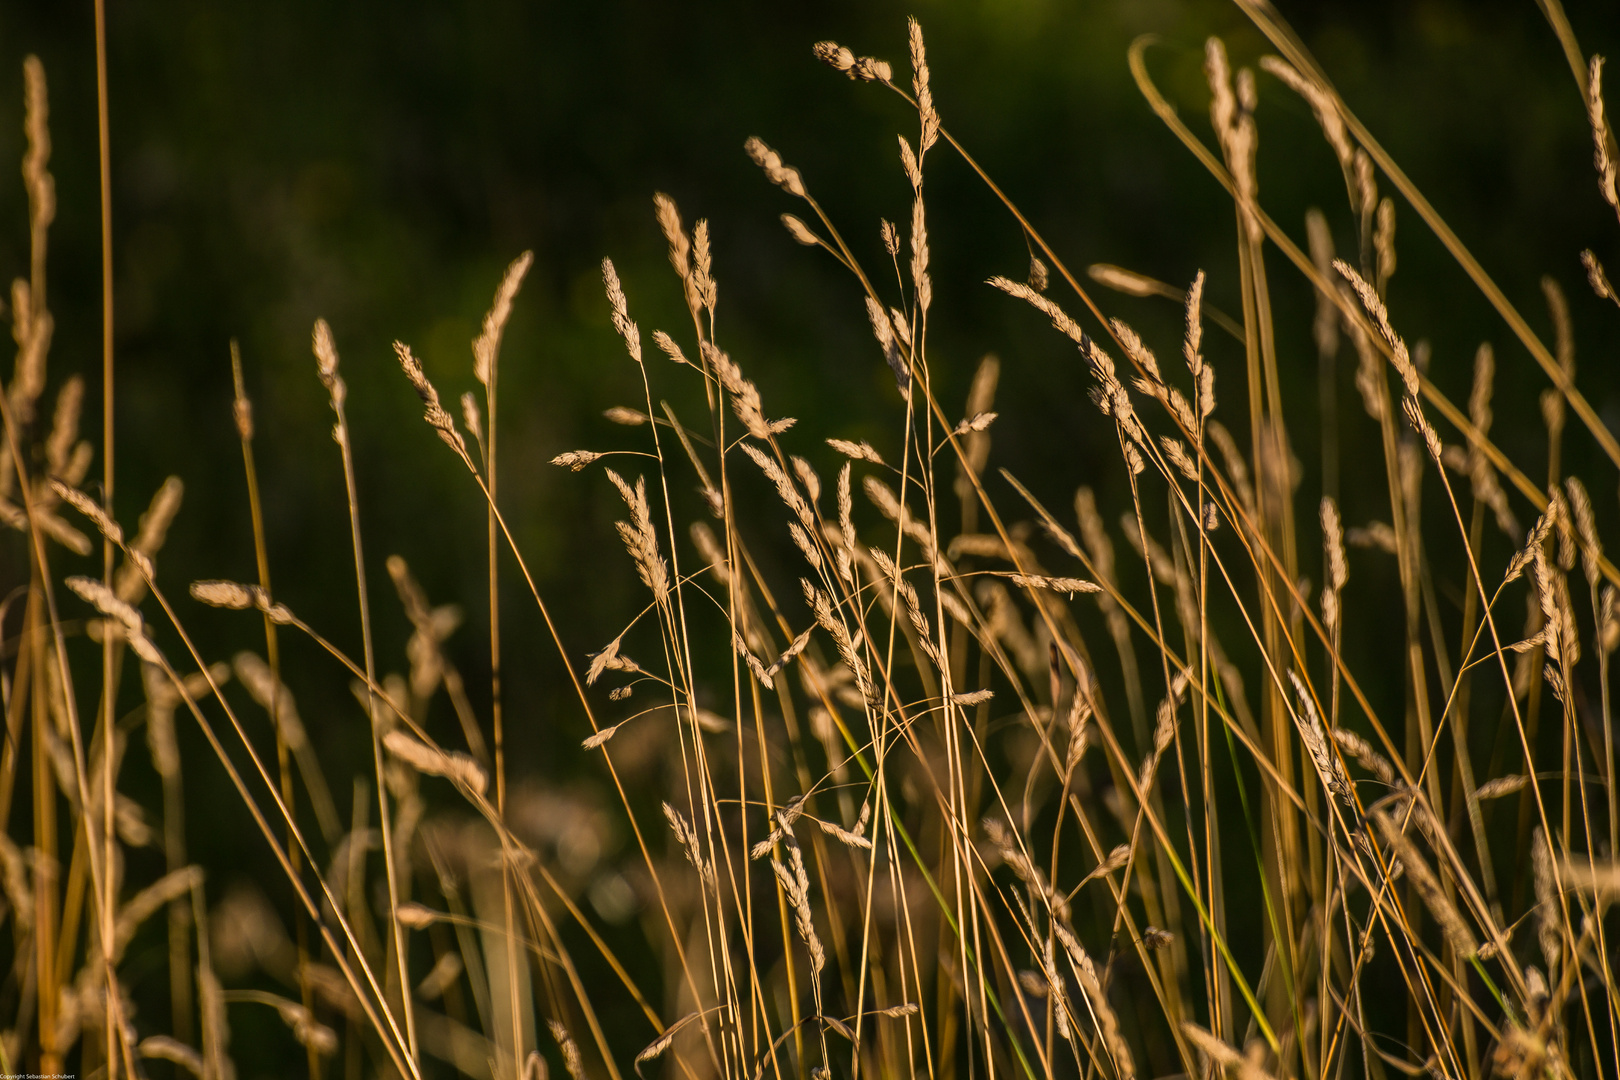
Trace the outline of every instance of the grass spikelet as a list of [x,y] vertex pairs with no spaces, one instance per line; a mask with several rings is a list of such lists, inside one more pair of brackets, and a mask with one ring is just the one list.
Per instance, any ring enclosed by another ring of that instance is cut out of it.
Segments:
[[801,198],[807,197],[807,193],[797,169],[784,165],[779,155],[761,140],[756,137],[750,137],[745,141],[744,148],[750,159],[765,172],[767,179],[791,195]]
[[427,378],[409,346],[399,341],[394,341],[394,348],[402,368],[425,407],[424,418],[446,444],[457,453],[469,470],[476,472],[462,436],[455,426],[453,418],[442,406],[437,390]]
[[124,535],[121,526],[109,517],[99,504],[82,492],[52,477],[50,481],[50,488],[61,500],[67,503],[93,523],[104,537],[116,545],[123,545]]
[[640,667],[632,660],[619,653],[621,638],[616,638],[603,649],[592,656],[586,675],[586,685],[593,685],[604,671],[615,670],[631,672],[641,672]]
[[876,450],[864,441],[856,442],[834,438],[827,438],[826,443],[840,453],[852,459],[867,461],[880,466],[886,464]]
[[1538,825],[1531,835],[1531,852],[1532,874],[1536,901],[1535,912],[1539,946],[1550,976],[1556,974],[1562,954],[1562,936],[1560,932],[1561,913],[1553,875],[1553,856],[1545,834]]
[[1101,863],[1086,875],[1076,887],[1076,890],[1094,880],[1104,877],[1121,869],[1130,861],[1132,847],[1127,844],[1120,844],[1113,848]]
[[214,581],[197,581],[190,586],[190,593],[196,599],[211,606],[239,610],[245,610],[255,606],[255,597],[251,588],[232,581],[218,580]]
[[1119,1080],[1133,1080],[1136,1074],[1133,1058],[1121,1031],[1118,1017],[1110,1003],[1091,959],[1069,928],[1061,922],[1055,922],[1052,928],[1069,958],[1081,990],[1086,996]]
[[1340,597],[1348,578],[1348,567],[1345,555],[1343,531],[1336,503],[1325,495],[1320,502],[1320,519],[1323,532],[1325,579],[1320,601],[1324,626],[1331,632],[1339,627],[1341,618]]
[[1608,299],[1620,306],[1620,297],[1610,284],[1603,266],[1590,249],[1581,252],[1581,261],[1587,275],[1589,284],[1595,294],[1601,299]]
[[1178,671],[1172,678],[1166,695],[1156,710],[1152,749],[1142,765],[1138,783],[1144,798],[1152,786],[1161,759],[1174,737],[1176,712],[1184,700],[1188,683],[1188,672]]
[[505,328],[511,314],[513,302],[533,261],[533,251],[525,251],[509,264],[497,289],[491,308],[485,315],[479,336],[471,343],[475,361],[474,376],[484,387],[489,385]]
[[430,747],[401,730],[396,729],[384,735],[383,744],[391,754],[420,773],[444,777],[482,797],[487,787],[488,777],[482,767],[468,755],[458,752],[447,752]]
[[988,284],[1016,298],[1024,300],[1049,318],[1053,326],[1086,351],[1088,339],[1075,321],[1055,303],[1027,285],[1001,276],[987,278]]
[[816,978],[825,967],[826,960],[824,948],[815,929],[809,898],[810,885],[801,850],[790,831],[785,831],[791,868],[773,857],[771,867],[793,910],[795,927],[808,952],[812,979]]
[[795,241],[804,246],[826,246],[825,242],[799,218],[793,214],[785,213],[780,216],[781,222]]
[[1520,774],[1499,777],[1479,786],[1475,792],[1475,799],[1482,801],[1494,799],[1517,793],[1525,788],[1529,782],[1528,776]]
[[755,446],[745,443],[740,446],[775,486],[782,501],[794,512],[800,523],[807,529],[815,529],[814,516],[809,505],[777,462]]
[[921,26],[915,18],[909,18],[908,23],[910,57],[913,73],[913,90],[921,123],[920,152],[925,155],[937,140],[940,127],[940,120],[933,103],[930,85],[930,78]]
[[698,832],[679,811],[666,801],[662,803],[663,813],[681,846],[687,859],[699,872],[704,881],[713,888],[715,882],[715,873],[713,868],[703,856]]
[[600,453],[580,450],[564,452],[551,459],[551,464],[567,468],[575,472],[579,472],[606,455]]
[[1348,171],[1353,168],[1354,148],[1347,133],[1343,117],[1330,95],[1316,82],[1306,77],[1280,58],[1266,55],[1259,62],[1261,69],[1276,77],[1310,105],[1325,138],[1332,148],[1342,168]]
[[1163,380],[1156,357],[1132,328],[1121,319],[1115,318],[1110,320],[1110,324],[1127,357],[1140,369],[1144,372],[1149,382],[1144,392],[1154,396],[1161,396]]
[[901,595],[904,601],[908,617],[918,638],[919,647],[936,667],[944,667],[926,615],[922,610],[916,589],[904,578],[903,574],[885,552],[874,548],[871,552],[873,559]]
[[641,1066],[662,1056],[673,1044],[675,1038],[683,1028],[699,1018],[700,1013],[694,1012],[685,1015],[664,1030],[662,1034],[638,1053],[633,1062],[637,1074],[641,1076]]
[[1130,296],[1142,298],[1157,296],[1176,298],[1176,291],[1165,283],[1123,267],[1105,263],[1096,263],[1088,266],[1087,271],[1089,277],[1106,287]]
[[808,644],[814,627],[807,629],[797,636],[770,667],[766,669],[767,675],[773,678],[799,655]]
[[1298,702],[1298,711],[1295,717],[1301,736],[1325,789],[1338,798],[1347,808],[1354,809],[1353,787],[1341,761],[1328,745],[1327,737],[1314,701],[1307,687],[1297,674],[1290,670],[1288,674]]
[[[76,375],[70,377],[58,392],[51,431],[46,443],[46,461],[50,475],[64,479],[71,487],[82,481],[82,475],[70,478],[66,475],[72,466],[71,460],[77,440],[84,389],[84,380]],[[88,450],[88,444],[80,444]]]
[[617,724],[602,728],[581,742],[582,749],[593,750],[605,745],[627,721]]
[[242,651],[233,658],[233,669],[239,682],[247,689],[258,705],[274,717],[288,748],[296,752],[307,747],[307,736],[301,721],[294,698],[285,684],[276,679],[269,665],[253,652]]
[[1395,231],[1395,211],[1393,201],[1385,196],[1378,205],[1374,238],[1377,289],[1381,295],[1387,294],[1387,282],[1396,270],[1397,260],[1394,243]]
[[164,663],[161,653],[146,634],[142,617],[134,607],[119,598],[116,593],[97,580],[81,576],[70,576],[64,580],[68,587],[102,613],[120,624],[132,650],[143,660],[160,665]]
[[999,414],[992,411],[975,412],[972,416],[963,419],[953,430],[953,434],[958,435],[987,431]]
[[1617,192],[1616,175],[1617,171],[1611,148],[1613,137],[1608,124],[1602,92],[1602,76],[1605,59],[1598,54],[1590,58],[1587,80],[1587,110],[1594,143],[1594,167],[1598,175],[1600,195],[1620,216],[1620,192]]
[[767,441],[772,434],[770,425],[763,415],[759,393],[754,384],[743,377],[740,370],[727,354],[704,341],[703,354],[729,394],[734,411],[752,437]]
[[856,645],[843,621],[834,614],[831,602],[827,596],[808,581],[801,579],[801,583],[807,602],[811,607],[817,622],[832,638],[842,660],[855,679],[857,689],[863,699],[870,701],[875,699],[875,691],[868,668],[857,650]]
[[638,365],[642,363],[642,352],[639,328],[629,316],[626,298],[611,259],[603,258],[601,268],[606,295],[610,305],[612,322],[615,330],[624,341],[629,354]]
[[566,1071],[571,1080],[587,1080],[583,1065],[582,1057],[578,1047],[565,1026],[556,1020],[548,1020],[548,1027],[563,1056]]
[[1101,586],[1087,580],[1069,577],[1056,577],[1015,573],[1010,573],[1005,575],[1021,587],[1067,593],[1071,598],[1078,593],[1095,594],[1103,591]]
[[1592,503],[1584,485],[1577,476],[1570,476],[1565,481],[1569,509],[1573,518],[1584,575],[1591,586],[1595,588],[1600,580],[1599,561],[1602,557],[1602,546],[1597,532]]
[[120,567],[114,583],[115,590],[119,597],[130,603],[138,603],[145,595],[147,577],[153,573],[151,558],[163,547],[168,530],[179,510],[185,486],[178,477],[172,476],[166,479],[152,499],[148,509],[139,519],[137,531],[127,550],[125,563]]
[[872,331],[895,378],[900,389],[904,391],[909,387],[910,373],[896,343],[894,326],[889,315],[878,302],[869,296],[866,300],[866,307]]
[[667,605],[669,588],[667,568],[659,553],[656,535],[652,524],[646,493],[645,478],[639,478],[633,490],[614,470],[606,470],[606,474],[618,490],[631,512],[631,522],[615,522],[616,527],[635,563],[642,581],[651,589],[660,605]]
[[1456,907],[1447,896],[1439,880],[1422,855],[1393,818],[1384,812],[1373,815],[1384,838],[1405,868],[1408,880],[1412,883],[1455,951],[1462,957],[1474,956],[1478,946],[1472,931]]
[[238,610],[257,609],[269,617],[272,622],[278,625],[291,625],[295,620],[291,611],[283,604],[272,602],[261,587],[222,580],[194,581],[190,587],[190,592],[194,599],[212,606]]
[[739,633],[733,630],[732,635],[732,645],[737,654],[744,659],[749,669],[759,681],[763,685],[768,689],[774,689],[773,678],[771,674],[749,648],[746,642]]

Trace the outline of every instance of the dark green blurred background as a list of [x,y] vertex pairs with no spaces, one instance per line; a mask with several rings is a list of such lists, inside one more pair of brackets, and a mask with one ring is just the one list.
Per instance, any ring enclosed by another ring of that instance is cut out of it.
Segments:
[[[923,20],[942,117],[1074,267],[1114,261],[1181,285],[1204,267],[1214,304],[1238,309],[1231,203],[1142,102],[1126,70],[1125,48],[1144,31],[1163,37],[1149,63],[1184,117],[1208,137],[1201,43],[1219,32],[1240,64],[1269,51],[1234,6],[1209,0],[1017,0],[965,3],[375,3],[109,0],[109,34],[117,301],[118,514],[131,523],[165,474],[186,480],[186,506],[158,563],[174,594],[194,577],[253,577],[244,483],[231,419],[228,341],[239,339],[253,396],[277,595],[344,646],[359,650],[341,472],[308,342],[313,319],[329,318],[345,361],[382,670],[402,670],[406,627],[381,564],[403,553],[435,601],[466,605],[455,654],[475,689],[485,668],[484,519],[478,492],[425,426],[389,344],[410,341],[447,398],[473,386],[469,345],[507,260],[532,248],[537,261],[517,304],[502,357],[503,503],[576,656],[607,641],[644,601],[609,526],[616,499],[598,475],[569,475],[545,463],[563,449],[639,446],[644,434],[602,421],[605,406],[638,404],[640,383],[608,323],[597,261],[614,258],[644,333],[685,318],[650,207],[656,189],[714,228],[721,341],[760,385],[769,414],[801,418],[788,446],[830,466],[823,436],[893,437],[898,401],[850,280],[822,254],[793,245],[775,218],[794,207],[741,153],[745,136],[761,135],[795,165],[869,265],[881,263],[876,222],[909,213],[893,135],[916,125],[893,94],[846,81],[813,61],[809,45],[825,37],[904,66],[905,15]],[[1549,341],[1538,278],[1551,272],[1569,292],[1579,337],[1579,384],[1613,428],[1620,429],[1613,318],[1584,287],[1576,255],[1585,246],[1620,267],[1620,232],[1597,193],[1582,103],[1562,53],[1533,2],[1348,2],[1280,3],[1351,105]],[[931,158],[928,191],[936,300],[930,348],[944,399],[958,409],[974,364],[991,349],[1004,360],[994,455],[1060,509],[1081,481],[1117,498],[1122,479],[1073,351],[1024,308],[980,284],[991,273],[1022,277],[1028,258],[1018,230],[973,176],[943,147]],[[21,57],[36,52],[48,68],[60,211],[51,238],[50,303],[57,320],[50,393],[72,371],[91,382],[86,418],[99,414],[99,246],[91,5],[77,2],[0,6],[0,163],[21,160]],[[1433,377],[1461,400],[1479,340],[1499,346],[1498,437],[1532,478],[1546,470],[1536,396],[1546,379],[1400,200],[1391,310],[1406,336],[1434,343]],[[1345,251],[1353,234],[1337,167],[1303,103],[1265,75],[1260,78],[1261,201],[1302,243],[1305,208],[1323,206]],[[509,718],[515,772],[566,774],[585,729],[530,604],[508,591]],[[1280,348],[1308,507],[1319,490],[1312,296],[1271,252]],[[344,675],[300,642],[288,643],[290,680],[342,803],[366,739]],[[193,853],[217,882],[270,867],[222,778],[188,731]],[[26,272],[26,214],[19,174],[0,186],[0,276]],[[1387,515],[1381,467],[1347,451],[1343,497],[1350,522]],[[1104,295],[1103,303],[1173,353],[1180,313],[1164,303]],[[215,656],[258,643],[258,623],[183,605]],[[1590,1],[1568,11],[1587,53],[1620,49],[1620,8]],[[1615,472],[1572,427],[1567,454],[1613,522]],[[701,397],[691,379],[650,355],[657,392],[694,420]],[[1229,404],[1241,390],[1241,352],[1229,341],[1211,343]],[[1345,438],[1368,434],[1345,369]],[[4,554],[14,582],[21,546]]]

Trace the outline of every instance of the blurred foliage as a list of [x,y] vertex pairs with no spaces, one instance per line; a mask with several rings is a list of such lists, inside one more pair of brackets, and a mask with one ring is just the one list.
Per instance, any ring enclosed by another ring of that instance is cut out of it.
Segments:
[[[876,438],[897,416],[897,399],[850,280],[823,254],[795,246],[775,218],[793,206],[741,154],[744,137],[759,134],[796,166],[870,267],[883,264],[876,223],[908,212],[892,136],[915,123],[892,94],[843,80],[812,60],[810,43],[826,37],[904,66],[904,15],[923,20],[943,119],[1075,268],[1112,261],[1180,285],[1205,268],[1214,305],[1238,307],[1230,200],[1153,116],[1129,78],[1124,51],[1139,33],[1159,35],[1149,66],[1195,131],[1208,137],[1201,43],[1218,32],[1240,64],[1269,51],[1235,6],[1210,0],[1147,0],[675,5],[633,0],[231,4],[119,0],[109,5],[117,320],[118,512],[131,522],[165,474],[184,477],[188,500],[159,564],[174,593],[196,577],[252,577],[252,542],[230,408],[229,340],[239,339],[253,396],[277,595],[342,645],[359,650],[341,472],[308,342],[314,317],[330,319],[345,361],[382,669],[397,667],[407,628],[382,567],[387,553],[404,554],[434,600],[467,606],[455,652],[476,695],[485,669],[484,518],[477,491],[425,426],[389,342],[410,341],[447,398],[472,386],[469,344],[505,263],[525,248],[537,254],[503,349],[503,502],[576,656],[605,642],[641,604],[628,563],[611,539],[612,492],[544,463],[561,450],[633,444],[599,414],[640,397],[634,371],[609,327],[597,261],[614,258],[644,332],[685,318],[649,201],[661,189],[715,230],[721,340],[761,387],[771,414],[798,416],[807,448],[826,435]],[[1571,296],[1584,390],[1613,429],[1620,429],[1620,383],[1575,255],[1586,246],[1617,266],[1614,223],[1597,195],[1582,103],[1556,40],[1532,0],[1377,2],[1280,3],[1350,104],[1549,341],[1539,277],[1550,272]],[[937,298],[931,348],[944,402],[960,402],[977,358],[992,350],[1004,359],[994,457],[1060,508],[1080,481],[1118,497],[1122,481],[1073,350],[1019,305],[980,284],[991,273],[1022,277],[1028,256],[1017,227],[957,158],[939,152],[927,187]],[[99,412],[99,236],[91,5],[1,6],[0,162],[21,159],[21,57],[37,52],[49,72],[59,209],[51,246],[52,386],[74,371],[91,382],[86,416]],[[1498,441],[1534,477],[1546,451],[1534,398],[1545,378],[1415,216],[1401,203],[1391,309],[1404,334],[1433,343],[1433,378],[1456,399],[1464,398],[1475,344],[1498,345]],[[1261,201],[1302,242],[1306,207],[1323,206],[1345,251],[1352,233],[1337,167],[1303,103],[1265,76],[1260,79]],[[508,713],[515,773],[556,771],[585,731],[529,602],[512,589],[507,610]],[[294,640],[286,661],[317,747],[340,778],[363,760],[365,733],[340,671]],[[1285,390],[1309,418],[1317,400],[1309,288],[1278,260],[1272,266]],[[193,856],[206,866],[256,874],[265,863],[231,810],[211,833],[193,817]],[[0,273],[25,273],[28,241],[21,183],[0,183]],[[1105,295],[1103,305],[1170,350],[1181,314],[1170,304]],[[1620,8],[1585,2],[1569,14],[1588,53],[1620,48]],[[1588,476],[1605,530],[1615,517],[1613,470],[1572,430],[1569,465]],[[189,619],[220,656],[256,641],[255,623],[188,606]],[[1352,522],[1383,506],[1381,470],[1365,492],[1347,449],[1343,499]],[[1307,505],[1319,488],[1318,447],[1297,420]],[[1224,340],[1210,345],[1229,394],[1240,386],[1240,350]],[[670,378],[648,359],[675,407],[694,414],[695,380]],[[231,801],[216,768],[190,780],[197,803]],[[1353,393],[1343,393],[1346,439],[1354,437]]]

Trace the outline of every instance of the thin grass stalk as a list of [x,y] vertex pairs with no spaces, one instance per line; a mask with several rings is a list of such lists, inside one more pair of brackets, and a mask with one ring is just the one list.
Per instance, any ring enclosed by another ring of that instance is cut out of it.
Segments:
[[400,1006],[404,1023],[408,1056],[414,1066],[419,1059],[404,929],[398,918],[398,857],[394,849],[393,832],[382,753],[382,735],[376,697],[369,688],[377,685],[366,573],[361,536],[357,492],[345,405],[346,391],[342,377],[337,374],[338,359],[325,323],[320,321],[315,329],[315,347],[322,377],[330,392],[330,403],[337,419],[334,432],[343,468],[362,637],[362,648],[367,688],[367,712],[371,735],[372,753],[389,898],[390,942],[400,983]]
[[[111,515],[114,490],[114,301],[110,132],[105,0],[94,0],[101,247],[103,418],[103,507]],[[101,720],[106,735],[102,797],[104,812],[102,866],[111,866],[114,855],[114,795],[111,743],[115,720],[115,637],[108,632],[103,641],[102,660],[103,712]],[[107,1078],[117,1080],[117,1064],[115,1018],[119,990],[109,964],[105,1032]],[[115,903],[110,876],[102,875],[106,890],[100,897],[101,931],[104,950],[112,940]],[[110,540],[103,540],[104,586],[113,587],[114,547]]]
[[[230,347],[234,392],[233,415],[243,456],[258,583],[266,596],[273,596],[258,479],[253,449],[254,427],[251,402],[246,393],[239,345],[233,338]],[[275,738],[278,773],[282,800],[290,809],[296,806],[289,752],[279,713],[282,694],[272,694],[269,709]],[[262,615],[267,660],[274,686],[282,686],[279,644],[276,625],[266,610]],[[300,971],[308,962],[308,932],[303,910],[294,908],[295,943]],[[312,1042],[305,1042],[306,1058],[311,1080],[320,1080],[322,1072],[320,1056]],[[289,831],[285,841],[293,874],[302,873],[300,854]],[[314,1008],[313,990],[307,980],[300,980],[300,1002],[307,1011]]]

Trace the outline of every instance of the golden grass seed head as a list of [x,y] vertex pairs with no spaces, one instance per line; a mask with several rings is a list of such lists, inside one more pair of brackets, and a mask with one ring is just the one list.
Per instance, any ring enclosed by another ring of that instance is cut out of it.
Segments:
[[691,273],[691,244],[682,224],[678,208],[671,197],[662,192],[654,192],[655,219],[669,246],[669,261],[683,283],[689,280]]
[[1601,299],[1609,299],[1620,303],[1620,295],[1616,294],[1609,282],[1602,264],[1591,250],[1587,249],[1581,253],[1582,264],[1587,274],[1589,284],[1595,294]]
[[1039,293],[1044,293],[1049,285],[1049,271],[1046,263],[1037,256],[1031,254],[1028,281],[1029,286]]
[[1479,786],[1473,795],[1476,799],[1482,801],[1498,798],[1517,793],[1525,788],[1529,782],[1529,777],[1524,774],[1501,776]]
[[1136,297],[1163,296],[1174,295],[1175,290],[1160,281],[1116,265],[1103,263],[1088,265],[1087,274],[1094,280],[1108,288]]
[[709,226],[706,219],[699,219],[693,228],[693,289],[701,305],[713,315],[717,302],[717,286],[713,277]]
[[555,1020],[547,1020],[549,1029],[563,1055],[565,1068],[571,1080],[587,1080],[580,1050],[564,1025]]
[[627,301],[621,284],[611,259],[603,258],[601,268],[606,295],[610,305],[612,322],[615,330],[625,342],[629,354],[636,363],[642,363],[642,352],[639,328],[629,316]]
[[344,396],[341,379],[338,374],[339,360],[329,324],[323,319],[317,319],[312,329],[312,350],[318,362],[318,373],[322,382],[333,395],[334,402],[341,403]]
[[780,216],[782,223],[795,241],[804,246],[823,246],[824,242],[799,218],[792,214],[785,213]]
[[484,437],[481,412],[476,397],[473,392],[467,391],[462,394],[460,399],[462,410],[463,422],[469,433],[482,450],[484,443]]
[[1589,61],[1587,95],[1587,111],[1594,142],[1594,166],[1598,176],[1600,195],[1620,215],[1620,194],[1616,181],[1617,170],[1611,147],[1613,139],[1607,120],[1602,91],[1602,76],[1605,59],[1599,55],[1593,55]]
[[473,466],[467,451],[464,439],[456,428],[452,417],[442,406],[437,390],[427,378],[409,345],[395,340],[394,348],[403,370],[424,405],[424,418],[446,444],[455,451],[471,471]]
[[1574,534],[1577,539],[1585,577],[1595,589],[1599,579],[1599,561],[1602,556],[1602,545],[1596,529],[1594,513],[1589,495],[1578,477],[1570,476],[1565,481],[1569,509],[1574,520]]
[[533,251],[525,251],[509,264],[497,289],[491,308],[485,315],[479,336],[471,343],[475,361],[474,377],[488,388],[493,376],[504,331],[511,314],[514,299],[533,261]]
[[46,461],[50,475],[62,477],[68,469],[73,448],[78,438],[79,423],[84,390],[84,379],[77,374],[68,378],[58,392],[51,431],[46,443]]
[[751,137],[745,141],[745,151],[753,162],[764,171],[769,181],[796,197],[805,198],[807,193],[797,169],[784,165],[779,155],[761,140],[756,137]]
[[1394,243],[1395,231],[1395,208],[1392,200],[1385,196],[1378,204],[1374,237],[1374,246],[1376,254],[1376,269],[1377,287],[1380,295],[1386,294],[1388,280],[1395,273],[1397,261]]
[[1354,176],[1357,202],[1356,210],[1365,222],[1370,222],[1375,212],[1378,198],[1373,162],[1371,158],[1365,150],[1357,148],[1352,163],[1352,171]]
[[813,54],[817,59],[838,71],[852,76],[856,60],[852,51],[832,41],[819,41],[812,46]]
[[855,442],[836,438],[827,438],[826,443],[840,453],[855,460],[862,460],[879,465],[886,464],[876,450],[864,441]]
[[595,452],[581,450],[565,452],[554,457],[550,463],[561,467],[565,467],[575,472],[581,471],[588,466],[606,455]]
[[940,120],[933,102],[930,85],[930,77],[921,25],[915,18],[908,18],[910,59],[913,70],[913,90],[921,125],[919,152],[924,155],[933,146],[939,135]]
[[123,529],[92,498],[77,489],[69,486],[52,477],[49,482],[50,490],[59,498],[95,524],[104,537],[116,545],[122,545],[124,540]]
[[487,788],[488,776],[482,767],[468,755],[458,752],[446,752],[426,745],[399,728],[384,735],[384,746],[394,757],[422,774],[441,776],[469,789],[481,797]]

